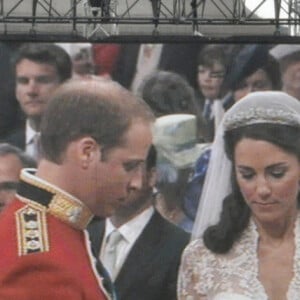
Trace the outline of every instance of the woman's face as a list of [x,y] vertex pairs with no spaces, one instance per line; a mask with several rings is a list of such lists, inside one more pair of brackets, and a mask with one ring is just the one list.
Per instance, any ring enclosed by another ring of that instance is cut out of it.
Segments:
[[240,100],[241,98],[245,96],[251,92],[257,91],[261,91],[272,90],[272,83],[267,74],[263,69],[259,69],[251,75],[246,78],[239,84],[237,89],[234,92],[234,101],[236,102]]
[[238,142],[235,148],[234,158],[237,181],[244,199],[252,211],[252,214],[259,223],[275,223],[284,221],[294,216],[297,211],[297,199],[299,190],[300,168],[300,163],[296,155],[290,154],[271,143],[264,141],[245,138]]

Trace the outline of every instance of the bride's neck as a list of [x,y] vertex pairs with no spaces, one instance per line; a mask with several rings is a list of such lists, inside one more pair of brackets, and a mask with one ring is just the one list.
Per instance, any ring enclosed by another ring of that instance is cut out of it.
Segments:
[[278,222],[267,222],[263,223],[256,220],[254,221],[257,225],[259,235],[260,239],[260,243],[269,244],[275,245],[273,246],[279,245],[284,241],[289,239],[293,239],[294,235],[295,222],[296,222],[297,215],[293,216],[290,216],[292,217],[282,220]]

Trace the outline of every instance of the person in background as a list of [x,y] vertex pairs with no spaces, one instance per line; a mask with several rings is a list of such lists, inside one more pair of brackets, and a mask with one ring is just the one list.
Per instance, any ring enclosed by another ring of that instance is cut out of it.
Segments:
[[[269,48],[267,45],[255,44],[238,47],[238,53],[234,56],[233,61],[228,68],[228,72],[224,80],[224,83],[230,91],[223,99],[223,102],[227,108],[244,97],[249,93],[257,91],[274,90],[281,90],[281,81],[279,64],[269,53]],[[183,206],[185,213],[191,220],[195,220],[197,210],[205,178],[210,157],[210,147],[207,147],[203,152],[196,162],[193,173],[187,185],[184,197]]]
[[225,83],[232,94],[232,103],[238,101],[249,93],[257,91],[277,90],[281,90],[282,86],[281,78],[280,65],[276,60],[269,52],[269,46],[264,44],[252,44],[243,46],[234,58],[232,64],[229,66],[228,73],[225,79]]
[[157,169],[157,184],[158,194],[155,200],[155,205],[157,209],[166,219],[190,233],[192,229],[192,222],[188,219],[183,210],[183,200],[185,189],[195,163],[200,154],[204,151],[206,144],[197,142],[197,125],[196,116],[189,114],[172,114],[157,118],[154,124],[154,143],[157,149],[158,154]]
[[14,67],[16,84],[15,89],[16,97],[26,118],[26,121],[23,127],[8,135],[3,141],[18,147],[37,160],[39,160],[41,153],[39,146],[39,136],[41,119],[48,101],[49,97],[56,89],[60,84],[70,78],[72,74],[72,63],[68,54],[60,47],[54,44],[40,43],[26,43],[21,46],[16,53],[13,62]]
[[300,276],[299,258],[300,240],[299,236],[300,220],[299,204],[300,156],[300,104],[297,99],[285,93],[277,91],[252,92],[232,106],[225,114],[212,147],[212,153],[196,219],[192,234],[194,241],[189,244],[183,253],[178,282],[178,299],[260,299],[297,299],[300,292]]
[[154,117],[148,106],[118,84],[109,80],[92,79],[83,81],[73,80],[63,84],[53,93],[42,118],[41,131],[41,142],[43,150],[43,156],[36,170],[22,169],[20,183],[15,199],[0,215],[0,237],[2,244],[0,251],[0,299],[28,300],[54,300],[89,300],[116,299],[109,278],[100,262],[93,256],[86,228],[94,216],[107,217],[123,204],[132,186],[140,187],[142,180],[142,168],[152,141],[151,129]]
[[[89,229],[92,243],[101,260],[110,273],[115,285],[119,300],[124,300],[128,299],[135,300],[172,300],[176,299],[177,274],[182,251],[189,241],[189,234],[178,228],[166,220],[158,213],[154,207],[155,190],[156,180],[156,150],[153,145],[149,151],[146,162],[142,171],[142,184],[138,187],[131,187],[128,196],[121,207],[119,207],[112,216],[103,221],[95,221],[90,224]],[[110,264],[110,259],[109,252],[112,247],[117,250],[112,264]],[[119,235],[120,239],[112,245],[111,242],[115,234]]]
[[1,89],[0,98],[0,140],[4,139],[8,135],[22,125],[22,121],[23,116],[15,96],[14,87],[15,87],[14,80],[14,75],[10,63],[10,61],[20,43],[11,41],[9,42],[0,42],[0,91]]
[[164,71],[157,71],[152,73],[144,79],[143,83],[139,86],[138,94],[152,109],[156,117],[172,114],[192,114],[196,116],[197,124],[197,137],[200,141],[204,141],[205,124],[202,116],[202,112],[196,101],[194,89],[192,87],[182,76],[174,72]]
[[198,84],[197,95],[198,104],[202,111],[206,126],[206,131],[205,135],[206,141],[213,141],[215,130],[222,118],[224,111],[223,104],[221,100],[224,95],[223,86],[223,82],[227,66],[226,47],[223,45],[212,44],[210,45],[205,45],[198,54],[198,59],[197,63],[198,69],[197,80]]
[[18,187],[21,169],[26,168],[36,168],[36,161],[20,149],[16,147],[6,143],[0,143],[0,212],[12,201],[15,196],[16,191]]
[[300,75],[300,46],[295,44],[281,44],[274,47],[270,50],[270,54],[274,56],[278,61],[280,65],[281,74],[282,82],[282,90],[300,100],[300,79],[299,81]]

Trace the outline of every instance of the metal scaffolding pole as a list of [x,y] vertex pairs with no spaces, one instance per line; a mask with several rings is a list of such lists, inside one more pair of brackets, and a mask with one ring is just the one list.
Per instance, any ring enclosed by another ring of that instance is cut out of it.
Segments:
[[[21,7],[27,1],[21,0],[0,0],[1,8],[0,26],[6,28],[13,24],[31,24],[31,29],[38,33],[39,26],[47,24],[57,30],[58,26],[71,24],[72,33],[81,34],[80,30],[84,27],[83,34],[86,38],[93,38],[98,35],[110,36],[115,35],[122,35],[122,29],[129,27],[138,29],[142,25],[153,28],[151,34],[158,34],[161,27],[166,25],[171,26],[191,27],[190,35],[202,35],[202,27],[223,26],[274,26],[273,34],[280,34],[282,26],[289,26],[291,35],[295,34],[299,35],[300,13],[300,0],[264,0],[258,1],[255,7],[250,10],[247,6],[247,0],[176,0],[110,0],[109,17],[102,14],[94,15],[88,0],[72,0],[68,1],[48,0],[32,0],[31,14],[25,14]],[[262,6],[267,2],[272,3],[275,13],[273,18],[258,17],[258,13]],[[66,11],[62,10],[63,5]]]

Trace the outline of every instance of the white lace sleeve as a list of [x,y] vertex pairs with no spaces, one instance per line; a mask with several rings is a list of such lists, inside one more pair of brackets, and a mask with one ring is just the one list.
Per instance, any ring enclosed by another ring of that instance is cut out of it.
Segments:
[[206,296],[201,283],[203,282],[201,278],[200,273],[198,270],[199,266],[197,262],[201,254],[199,251],[199,244],[203,244],[200,240],[196,240],[187,246],[183,253],[178,278],[178,284],[177,288],[178,300],[205,300],[209,299]]

